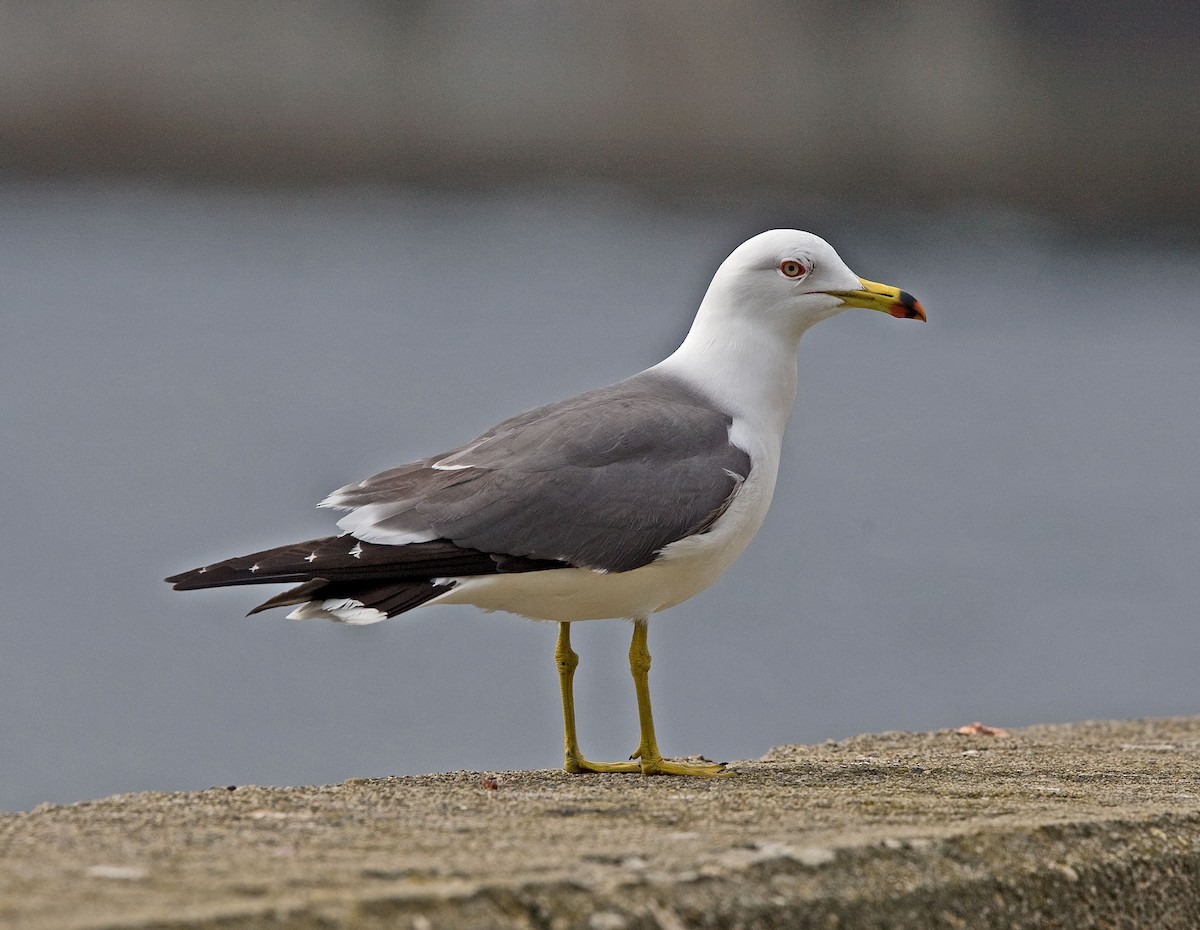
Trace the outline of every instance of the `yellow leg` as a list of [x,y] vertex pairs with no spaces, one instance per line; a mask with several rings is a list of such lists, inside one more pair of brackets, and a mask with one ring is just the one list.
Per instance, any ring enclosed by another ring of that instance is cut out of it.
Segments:
[[678,775],[708,777],[731,776],[723,764],[690,764],[667,761],[662,756],[656,742],[649,691],[648,674],[651,664],[651,658],[647,643],[647,620],[638,618],[634,623],[634,630],[629,653],[629,660],[637,697],[640,732],[641,736],[639,746],[631,758],[640,758],[640,771],[646,775]]
[[564,727],[564,770],[573,773],[636,773],[642,770],[637,762],[608,763],[593,763],[584,758],[580,750],[576,733],[573,694],[573,677],[579,661],[578,655],[572,649],[570,643],[570,623],[562,622],[560,626],[555,652],[556,663],[559,675],[563,709]]

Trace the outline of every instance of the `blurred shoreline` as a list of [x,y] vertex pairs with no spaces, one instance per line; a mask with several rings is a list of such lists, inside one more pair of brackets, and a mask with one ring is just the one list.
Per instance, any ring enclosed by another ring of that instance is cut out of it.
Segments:
[[16,179],[133,179],[259,187],[305,187],[352,183],[479,189],[528,183],[617,183],[660,199],[746,195],[769,189],[785,206],[813,196],[930,211],[983,203],[1066,220],[1072,226],[1186,227],[1200,218],[1200,59],[1193,52],[1200,14],[1186,4],[1168,3],[1104,20],[1081,3],[1056,4],[1051,11],[1013,0],[961,5],[909,0],[882,11],[823,2],[682,5],[666,2],[569,8],[546,4],[328,2],[188,5],[122,2],[24,5],[0,2],[0,173]]

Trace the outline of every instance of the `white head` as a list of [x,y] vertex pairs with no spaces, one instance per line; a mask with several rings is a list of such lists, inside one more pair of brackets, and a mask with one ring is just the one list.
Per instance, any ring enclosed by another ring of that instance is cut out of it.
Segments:
[[793,230],[771,230],[753,237],[734,250],[717,271],[702,304],[698,318],[723,317],[726,324],[764,323],[772,332],[796,339],[811,326],[850,307],[865,307],[903,318],[926,319],[922,307],[911,295],[896,288],[870,282],[855,275],[826,241],[808,232]]

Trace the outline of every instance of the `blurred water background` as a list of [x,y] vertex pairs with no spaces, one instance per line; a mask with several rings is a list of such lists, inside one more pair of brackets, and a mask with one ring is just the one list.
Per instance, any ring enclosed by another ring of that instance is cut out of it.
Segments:
[[[771,515],[744,558],[710,590],[652,623],[655,705],[664,751],[744,759],[778,744],[883,730],[1199,712],[1200,434],[1198,345],[1200,66],[1193,6],[912,2],[875,7],[826,3],[622,4],[576,9],[541,3],[0,4],[0,548],[0,810],[143,789],[325,782],[363,775],[555,766],[562,762],[552,627],[461,608],[430,608],[368,629],[242,617],[261,590],[174,594],[159,579],[188,566],[330,531],[331,516],[311,506],[336,486],[469,438],[503,416],[646,368],[676,346],[717,263],[742,239],[771,226],[802,226],[827,237],[858,273],[917,293],[931,316],[927,327],[853,311],[815,328],[801,347],[801,390]],[[578,626],[580,730],[589,756],[621,758],[637,743],[625,623]]]

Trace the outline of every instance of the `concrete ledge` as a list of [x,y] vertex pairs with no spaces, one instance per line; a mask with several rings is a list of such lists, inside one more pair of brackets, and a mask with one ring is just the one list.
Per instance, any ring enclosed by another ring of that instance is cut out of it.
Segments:
[[894,733],[774,750],[761,760],[735,764],[739,777],[711,782],[626,776],[570,776],[557,772],[474,773],[360,780],[324,787],[216,789],[188,794],[137,794],[0,816],[0,925],[28,929],[145,928],[546,928],[822,927],[867,928],[1200,927],[1200,718],[1030,727],[1004,737]]

